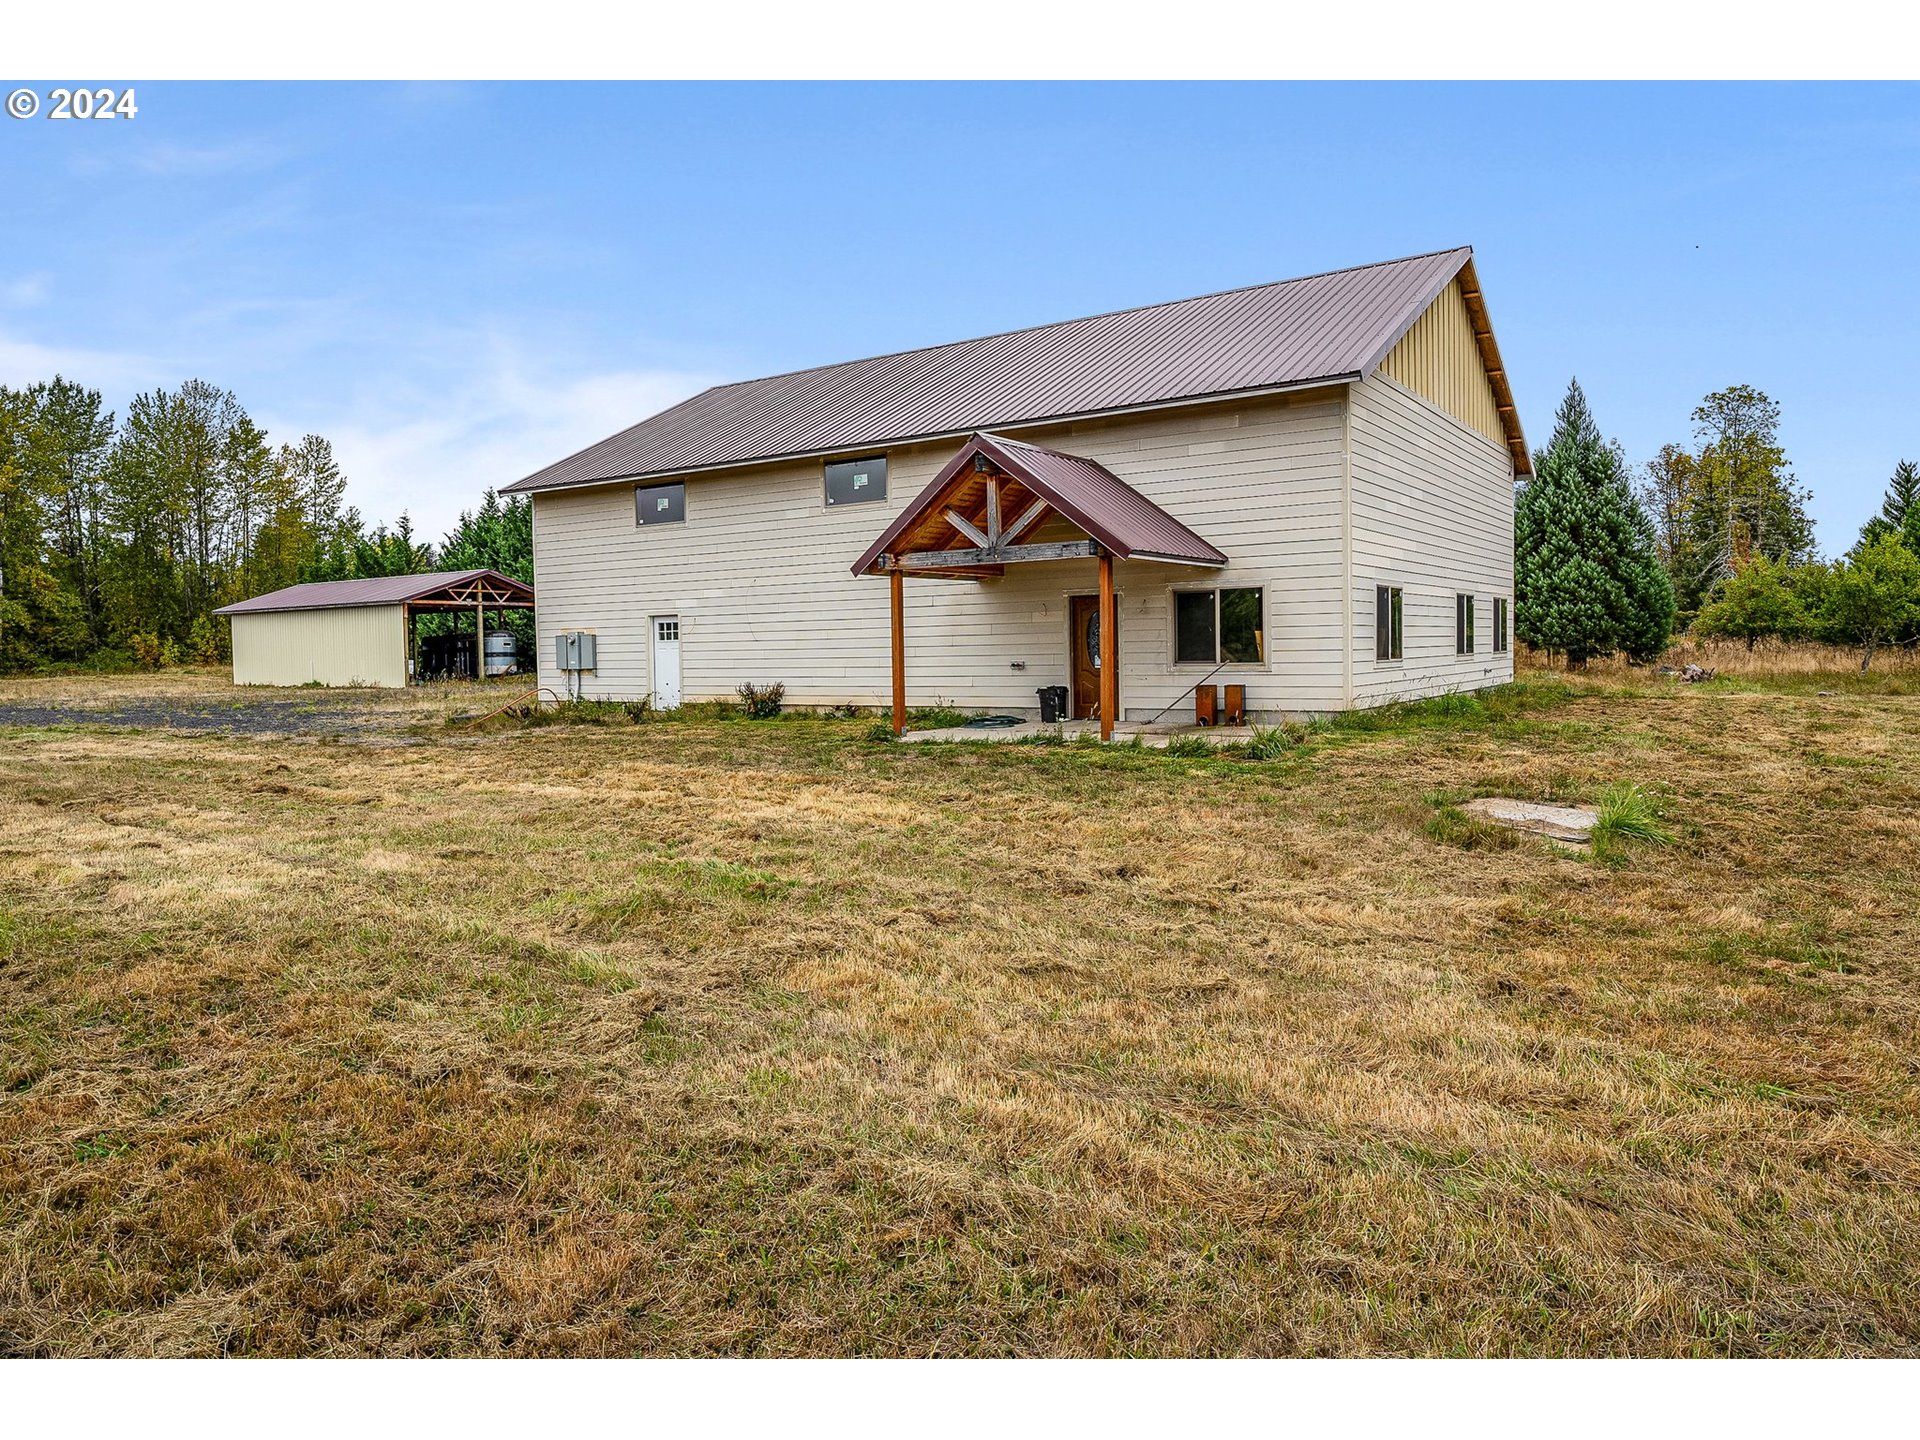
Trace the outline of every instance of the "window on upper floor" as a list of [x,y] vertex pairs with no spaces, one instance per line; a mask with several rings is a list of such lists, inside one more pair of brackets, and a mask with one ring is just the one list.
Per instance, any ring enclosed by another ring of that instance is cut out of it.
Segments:
[[855,460],[828,462],[825,466],[825,504],[835,506],[882,501],[887,495],[887,459],[883,455]]
[[635,492],[636,524],[642,526],[683,522],[685,518],[685,485],[681,482],[637,487]]

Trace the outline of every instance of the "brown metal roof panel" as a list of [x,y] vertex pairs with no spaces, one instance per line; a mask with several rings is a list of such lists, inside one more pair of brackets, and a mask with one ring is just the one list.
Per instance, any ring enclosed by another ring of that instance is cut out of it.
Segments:
[[216,609],[216,616],[279,611],[362,607],[398,604],[419,599],[485,576],[531,599],[534,593],[531,586],[495,571],[483,568],[453,572],[439,572],[343,581],[303,583]]
[[508,490],[531,490],[847,449],[1036,420],[1356,376],[1365,372],[1384,335],[1403,332],[1471,254],[1461,249],[840,364],[714,388],[512,485]]

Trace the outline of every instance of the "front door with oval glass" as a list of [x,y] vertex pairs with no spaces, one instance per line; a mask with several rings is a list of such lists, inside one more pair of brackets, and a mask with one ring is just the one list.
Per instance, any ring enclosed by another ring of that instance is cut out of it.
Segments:
[[681,702],[680,628],[677,616],[657,616],[652,618],[652,704],[656,709],[669,710],[677,708]]
[[1071,717],[1075,719],[1098,718],[1100,693],[1100,617],[1098,596],[1083,595],[1070,598],[1070,621]]

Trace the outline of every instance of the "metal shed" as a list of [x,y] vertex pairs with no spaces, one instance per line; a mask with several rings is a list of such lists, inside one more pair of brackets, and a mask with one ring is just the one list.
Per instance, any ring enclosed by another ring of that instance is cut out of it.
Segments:
[[533,608],[533,588],[491,569],[482,569],[296,585],[216,610],[231,622],[234,682],[239,685],[404,687],[417,675],[417,617],[428,612],[474,615],[474,674],[486,673],[483,656],[486,611]]

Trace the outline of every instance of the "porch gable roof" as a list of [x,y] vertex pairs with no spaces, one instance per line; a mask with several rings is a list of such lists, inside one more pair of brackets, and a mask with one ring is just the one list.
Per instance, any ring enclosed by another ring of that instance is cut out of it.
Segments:
[[[1081,530],[1101,549],[1117,558],[1216,567],[1228,563],[1226,555],[1098,462],[998,435],[975,433],[851,568],[857,576],[891,568],[999,573],[997,567],[1010,561],[1065,557],[1043,552],[1064,547],[1024,546],[1016,543],[1052,513]],[[965,550],[934,550],[941,539],[958,540]],[[921,565],[911,565],[905,557],[923,556]],[[1011,482],[1003,496],[997,482]]]

